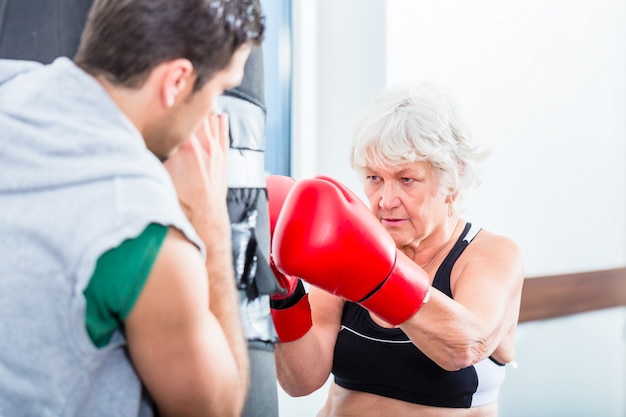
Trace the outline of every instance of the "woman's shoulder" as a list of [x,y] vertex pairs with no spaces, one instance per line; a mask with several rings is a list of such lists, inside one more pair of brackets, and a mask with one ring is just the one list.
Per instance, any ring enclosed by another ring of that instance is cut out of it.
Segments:
[[520,246],[511,238],[503,235],[497,234],[489,230],[482,228],[465,250],[466,259],[480,260],[481,259],[496,259],[512,261],[518,259],[521,263],[522,255]]
[[481,227],[479,232],[477,234],[472,243],[472,245],[476,244],[482,246],[498,246],[502,245],[509,249],[519,249],[519,247],[515,241],[511,238],[507,236],[499,234],[487,229]]
[[515,241],[509,237],[497,234],[483,228],[465,249],[454,266],[452,279],[456,284],[459,278],[465,277],[473,281],[477,276],[489,281],[495,278],[498,281],[513,283],[516,288],[524,276],[524,263],[521,249]]

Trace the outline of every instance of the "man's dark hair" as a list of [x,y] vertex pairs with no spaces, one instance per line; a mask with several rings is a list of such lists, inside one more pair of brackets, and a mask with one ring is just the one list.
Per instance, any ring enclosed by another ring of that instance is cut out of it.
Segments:
[[194,86],[195,90],[201,88],[214,74],[227,66],[236,50],[242,45],[248,43],[259,45],[263,40],[265,25],[259,0],[95,0],[89,13],[78,50],[74,58],[75,63],[94,76],[102,75],[112,83],[130,88],[139,87],[144,83],[151,70],[160,64],[174,59],[185,58],[191,62],[198,77]]

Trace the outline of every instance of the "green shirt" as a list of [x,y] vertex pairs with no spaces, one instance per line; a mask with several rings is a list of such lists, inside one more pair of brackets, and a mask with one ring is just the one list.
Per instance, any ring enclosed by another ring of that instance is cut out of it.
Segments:
[[86,299],[86,323],[87,331],[93,343],[99,348],[106,345],[117,328],[122,327],[124,321],[132,309],[142,290],[151,270],[169,227],[158,224],[150,224],[138,237],[126,240],[121,245],[106,252],[98,259],[95,271],[87,287],[83,293]]

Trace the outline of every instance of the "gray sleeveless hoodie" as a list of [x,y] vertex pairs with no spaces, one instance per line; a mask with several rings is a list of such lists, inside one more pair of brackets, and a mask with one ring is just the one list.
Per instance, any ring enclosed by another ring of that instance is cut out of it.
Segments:
[[173,186],[161,163],[148,151],[140,134],[95,80],[66,58],[60,58],[48,66],[22,61],[0,61],[0,416],[58,417],[63,416],[151,416],[152,412],[139,379],[129,359],[123,332],[117,331],[107,346],[98,350],[91,342],[86,331],[84,290],[94,270],[96,261],[104,252],[119,245],[126,238],[136,236],[151,222],[179,227],[204,253],[204,248],[179,207]]

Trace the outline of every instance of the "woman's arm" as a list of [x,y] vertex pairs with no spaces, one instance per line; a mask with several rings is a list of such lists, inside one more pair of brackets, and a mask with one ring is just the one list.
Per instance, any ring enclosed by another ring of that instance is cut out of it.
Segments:
[[334,347],[340,327],[344,301],[340,298],[314,287],[310,287],[309,300],[311,305],[313,326],[304,336],[294,341],[286,343],[278,343],[275,350],[275,354],[278,380],[282,388],[291,396],[301,396],[310,394],[324,385],[328,378],[332,369]]
[[478,235],[461,256],[452,270],[451,287],[454,300],[432,288],[430,300],[410,319],[400,326],[411,339],[415,345],[440,366],[448,370],[457,370],[472,365],[493,354],[498,361],[505,363],[511,361],[514,356],[513,340],[518,318],[523,280],[523,262],[519,248],[511,240],[483,231]]

